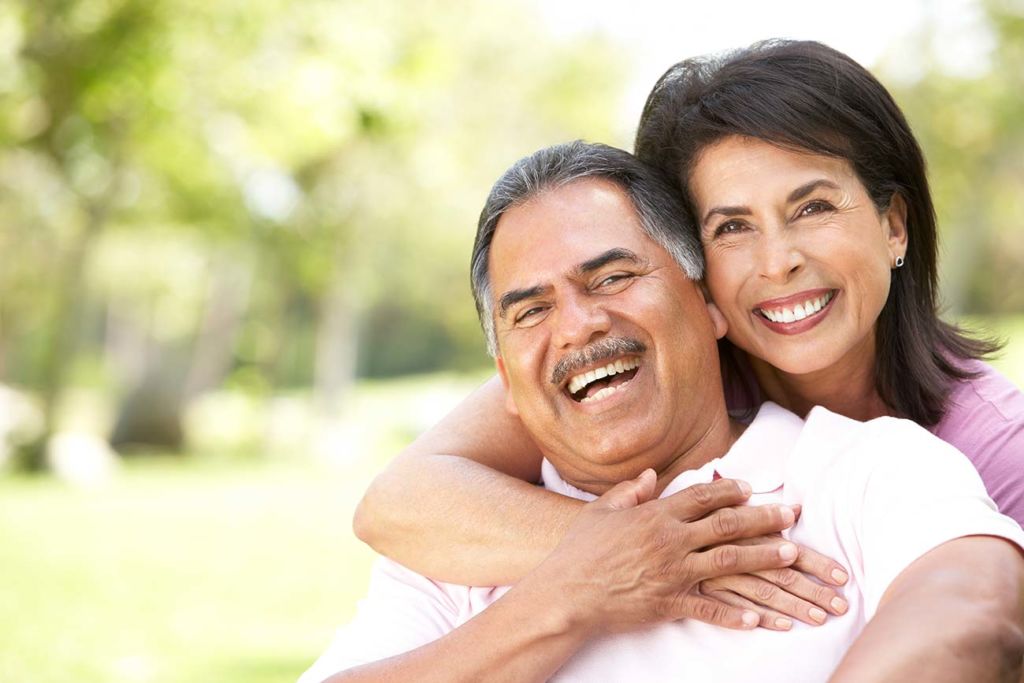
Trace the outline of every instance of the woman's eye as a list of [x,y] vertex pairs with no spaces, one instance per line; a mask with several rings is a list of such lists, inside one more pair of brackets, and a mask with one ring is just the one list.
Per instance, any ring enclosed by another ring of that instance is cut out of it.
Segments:
[[816,200],[810,202],[802,207],[798,213],[798,216],[802,217],[821,213],[829,211],[833,209],[831,204],[822,200]]
[[713,237],[718,237],[722,235],[734,234],[741,231],[744,227],[742,223],[738,221],[728,221],[719,225],[714,231]]

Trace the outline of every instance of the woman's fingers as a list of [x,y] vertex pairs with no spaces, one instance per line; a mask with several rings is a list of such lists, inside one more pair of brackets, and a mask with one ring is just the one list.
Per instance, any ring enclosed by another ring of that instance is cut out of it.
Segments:
[[817,608],[818,612],[808,609],[801,614],[792,614],[803,621],[807,621],[804,616],[818,623],[825,621],[823,611],[838,616],[846,613],[848,604],[835,588],[817,582],[802,573],[791,568],[780,568],[753,572],[754,576],[763,580],[776,588],[782,596],[775,599],[776,605],[790,599],[784,596],[801,600],[794,605],[802,606],[808,604]]
[[733,607],[744,609],[756,613],[760,620],[758,625],[769,630],[784,631],[790,630],[793,625],[793,619],[785,614],[777,611],[748,599],[739,594],[724,588],[717,588],[717,579],[702,582],[700,589],[701,593],[712,599],[717,600]]
[[[726,576],[704,581],[701,585],[702,592],[721,599],[722,595],[736,595],[757,606],[764,626],[768,618],[775,619],[781,616],[794,619],[815,626],[823,624],[827,617],[826,611],[817,604],[795,595],[787,589],[765,579],[762,575],[777,572],[781,574],[783,570],[773,570],[769,572],[758,572],[754,574]],[[830,610],[833,615],[841,612]],[[800,576],[798,572],[791,573]]]

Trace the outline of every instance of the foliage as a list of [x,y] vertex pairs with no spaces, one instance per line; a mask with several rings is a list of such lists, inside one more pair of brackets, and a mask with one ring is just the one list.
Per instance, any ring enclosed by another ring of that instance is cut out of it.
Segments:
[[[0,9],[0,177],[0,252],[11,256],[0,271],[0,380],[29,387],[41,394],[47,435],[53,431],[65,388],[87,374],[106,390],[155,414],[176,448],[181,411],[189,400],[236,377],[267,390],[313,385],[328,407],[336,406],[357,371],[378,375],[487,364],[468,297],[467,255],[478,209],[494,176],[512,160],[544,144],[580,136],[608,140],[623,72],[606,44],[592,37],[556,42],[521,7],[473,2],[376,3],[162,0],[15,0]],[[137,423],[124,406],[114,436],[128,443],[140,437]]]
[[949,74],[937,58],[945,48],[925,30],[916,38],[924,70],[916,82],[896,87],[896,94],[925,150],[944,244],[942,260],[944,295],[952,310],[958,313],[1010,314],[1024,311],[1024,232],[1021,228],[1024,214],[1024,102],[1019,94],[1024,90],[1024,7],[1011,0],[990,0],[985,3],[993,43],[986,67],[979,73]]

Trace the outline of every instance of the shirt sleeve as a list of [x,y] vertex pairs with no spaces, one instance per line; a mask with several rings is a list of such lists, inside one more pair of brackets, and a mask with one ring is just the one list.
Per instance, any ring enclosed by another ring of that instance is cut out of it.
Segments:
[[934,433],[967,455],[978,471],[989,493],[1002,512],[1024,526],[1024,394],[1009,380],[984,363],[976,362],[969,368],[980,373],[978,378],[959,383],[950,398],[950,406],[945,417],[934,429]]
[[866,616],[871,619],[883,594],[901,572],[917,559],[941,544],[960,537],[982,535],[1001,537],[1024,549],[1024,532],[1016,521],[999,513],[971,462],[953,447],[909,422],[884,417],[864,426],[871,431],[863,461],[863,514],[860,521],[860,540],[865,579],[864,592]]
[[373,568],[367,597],[360,601],[356,614],[352,621],[339,629],[326,650],[300,678],[298,683],[319,683],[335,673],[410,651],[440,638],[456,627],[460,611],[457,603],[443,585],[434,582],[385,558],[379,558]]

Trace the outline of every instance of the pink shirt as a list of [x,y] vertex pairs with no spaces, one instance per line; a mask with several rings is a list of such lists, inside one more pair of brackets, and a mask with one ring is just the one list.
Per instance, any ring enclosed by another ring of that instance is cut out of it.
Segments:
[[1007,378],[989,365],[979,361],[970,361],[965,367],[981,374],[975,379],[957,383],[949,397],[950,404],[946,414],[941,421],[928,429],[935,435],[954,446],[966,455],[978,471],[990,495],[1002,512],[1024,526],[1024,394]]
[[[1014,521],[997,513],[975,469],[958,451],[910,422],[886,417],[862,424],[815,407],[805,421],[774,404],[765,402],[754,421],[726,455],[678,476],[661,495],[669,495],[693,484],[711,482],[716,474],[748,480],[753,489],[752,503],[782,502],[803,504],[802,517],[787,536],[832,557],[851,570],[851,580],[843,593],[851,605],[847,614],[814,628],[797,622],[791,632],[733,631],[686,619],[593,640],[576,653],[551,680],[558,681],[775,681],[790,683],[826,680],[877,608],[886,589],[909,564],[939,544],[966,535],[982,534],[1004,537],[1024,548],[1024,532]],[[299,683],[314,683],[347,668],[403,653],[442,637],[500,598],[508,587],[471,587],[435,582],[382,557],[375,567],[369,592],[351,623],[339,630],[333,642]],[[595,497],[564,482],[549,462],[543,464],[544,487],[586,501]]]

